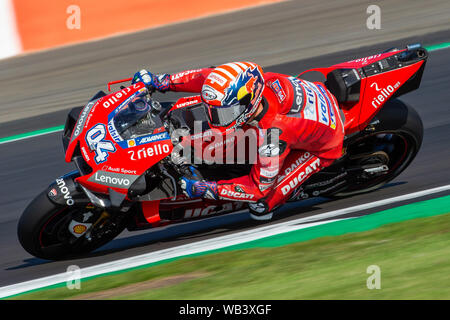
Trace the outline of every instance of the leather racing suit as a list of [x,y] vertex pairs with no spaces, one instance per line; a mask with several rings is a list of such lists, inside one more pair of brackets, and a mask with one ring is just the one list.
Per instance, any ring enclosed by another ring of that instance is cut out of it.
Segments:
[[[263,110],[258,116],[249,123],[243,125],[242,130],[252,129],[257,131],[259,135],[263,137],[258,144],[258,159],[253,165],[249,174],[234,179],[217,181],[217,192],[220,199],[228,200],[247,201],[251,210],[256,213],[263,214],[268,212],[287,201],[295,190],[313,174],[328,166],[342,155],[342,147],[344,135],[344,129],[340,114],[337,100],[327,89],[323,83],[317,82],[310,82],[286,75],[267,72],[264,75],[265,85],[262,102]],[[213,68],[206,68],[195,70],[189,70],[171,75],[167,88],[170,91],[200,93],[203,83]],[[275,132],[277,139],[271,139]]]

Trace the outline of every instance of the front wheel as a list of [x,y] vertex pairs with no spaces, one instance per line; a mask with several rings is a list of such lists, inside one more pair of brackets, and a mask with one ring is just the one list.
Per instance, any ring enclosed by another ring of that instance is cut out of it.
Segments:
[[374,124],[371,130],[366,130],[366,134],[359,137],[347,145],[348,163],[348,167],[378,168],[373,170],[373,173],[367,171],[359,175],[343,190],[333,196],[349,196],[372,191],[381,187],[396,177],[408,167],[417,154],[421,146],[423,138],[423,125],[420,117],[414,109],[399,99],[394,99],[387,102],[377,115],[373,122]]
[[84,207],[66,206],[58,205],[52,202],[47,196],[46,192],[42,192],[30,203],[23,213],[18,224],[18,238],[23,248],[29,253],[37,257],[50,260],[59,260],[86,254],[96,249],[110,241],[126,228],[124,223],[114,223],[106,218],[107,212],[100,212],[90,204]]

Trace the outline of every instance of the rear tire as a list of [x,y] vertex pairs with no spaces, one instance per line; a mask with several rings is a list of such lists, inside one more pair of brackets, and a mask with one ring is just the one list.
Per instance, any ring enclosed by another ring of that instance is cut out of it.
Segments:
[[[372,139],[377,136],[391,136],[399,141],[398,145],[395,145],[396,149],[390,154],[392,162],[394,152],[398,152],[396,163],[390,163],[390,171],[385,175],[376,177],[372,180],[360,185],[350,185],[344,190],[334,195],[338,197],[345,197],[368,192],[378,189],[401,174],[410,164],[416,156],[421,146],[423,138],[423,124],[421,119],[417,112],[410,106],[404,102],[398,99],[393,99],[386,103],[374,119],[380,121],[375,126],[375,130],[367,133],[368,134],[353,141],[347,146],[347,150],[350,154],[355,149],[357,145],[363,143],[365,139]],[[398,149],[404,148],[404,151]]]

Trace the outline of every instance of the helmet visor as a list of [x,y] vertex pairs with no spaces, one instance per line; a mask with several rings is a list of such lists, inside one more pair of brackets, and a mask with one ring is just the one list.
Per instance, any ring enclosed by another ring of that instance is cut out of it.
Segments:
[[247,106],[239,104],[229,106],[220,106],[220,107],[209,105],[204,103],[205,108],[206,108],[210,124],[214,126],[224,127],[229,125],[245,112]]

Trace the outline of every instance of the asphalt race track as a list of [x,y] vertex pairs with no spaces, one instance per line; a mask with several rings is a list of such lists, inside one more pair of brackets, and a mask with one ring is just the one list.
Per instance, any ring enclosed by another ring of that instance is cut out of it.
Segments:
[[[0,287],[45,276],[63,272],[71,265],[84,267],[167,248],[187,243],[244,230],[264,224],[270,224],[410,193],[449,184],[450,176],[450,86],[450,48],[430,52],[421,87],[417,90],[402,97],[403,100],[414,106],[424,120],[425,134],[422,148],[414,162],[400,176],[385,187],[372,193],[331,201],[324,199],[311,200],[305,204],[290,204],[277,213],[273,221],[265,223],[250,221],[246,213],[219,217],[167,228],[163,230],[132,232],[123,232],[119,237],[90,255],[80,259],[56,262],[42,260],[31,256],[23,250],[17,239],[16,233],[17,223],[22,211],[30,201],[54,179],[67,172],[73,170],[73,166],[64,162],[60,134],[56,133],[0,145]],[[450,41],[450,31],[446,31],[377,44],[370,47],[364,47],[301,60],[295,60],[281,64],[267,66],[266,70],[295,75],[308,68],[324,66],[376,53],[394,45],[403,46],[408,43],[417,42],[427,45]],[[25,132],[32,129],[60,125],[64,123],[66,110],[51,113],[35,118],[4,123],[0,128],[0,137],[7,136],[7,132]],[[353,214],[351,216],[367,214],[397,205],[392,205]],[[450,194],[449,191],[429,196],[434,197]],[[172,99],[169,94],[161,99]],[[401,203],[415,202],[419,199],[415,199]],[[65,91],[71,92],[68,86]],[[419,200],[430,198],[426,196]]]

